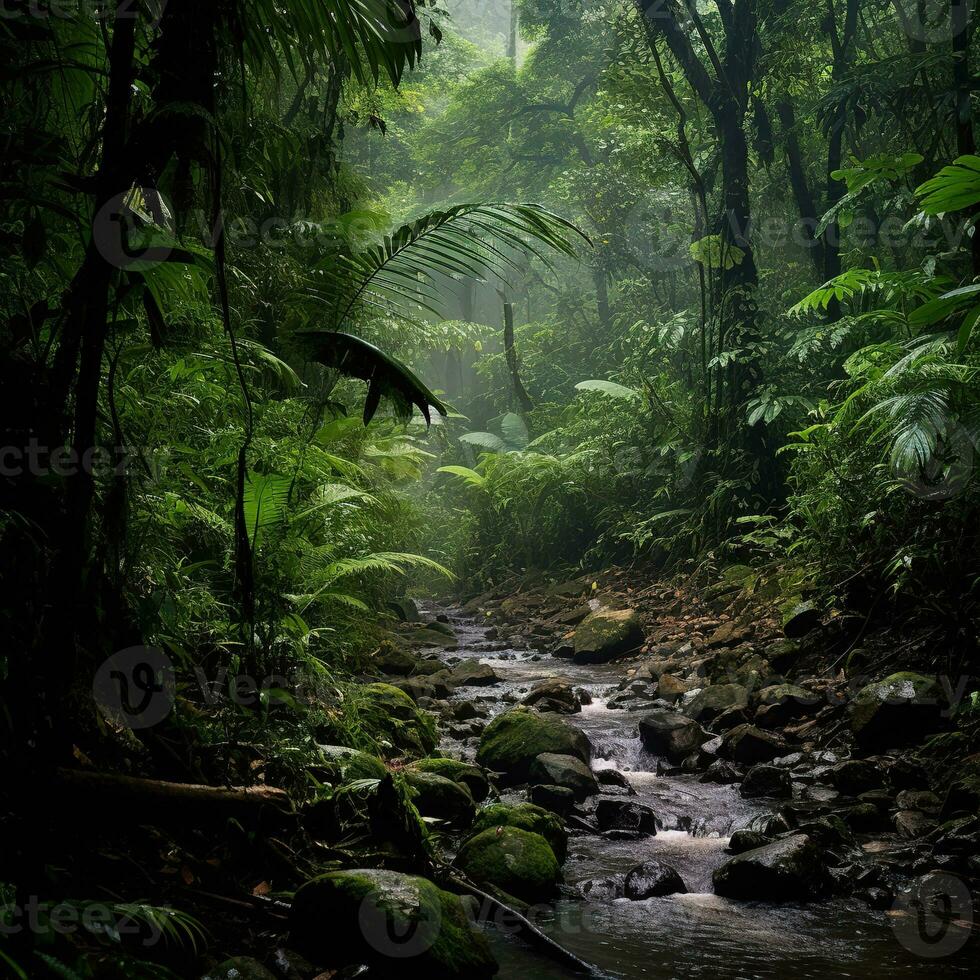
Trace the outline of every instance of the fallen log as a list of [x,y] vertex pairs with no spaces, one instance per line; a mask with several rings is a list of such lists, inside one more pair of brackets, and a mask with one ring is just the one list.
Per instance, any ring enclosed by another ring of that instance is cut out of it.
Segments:
[[554,960],[578,973],[596,976],[602,975],[602,971],[585,961],[558,943],[513,908],[459,876],[450,874],[447,879],[454,888],[477,899],[481,904],[481,915],[486,918],[486,913],[491,910],[496,914],[502,913],[508,916],[508,925],[512,924],[516,926],[516,932],[527,942]]
[[66,769],[56,770],[52,791],[56,799],[66,795],[75,803],[88,801],[95,805],[100,821],[111,815],[113,805],[119,805],[121,816],[128,822],[139,822],[142,817],[149,823],[175,817],[186,819],[223,819],[232,818],[251,823],[269,817],[276,819],[289,815],[293,809],[289,795],[282,789],[262,785],[220,787],[198,784],[180,783],[104,772]]

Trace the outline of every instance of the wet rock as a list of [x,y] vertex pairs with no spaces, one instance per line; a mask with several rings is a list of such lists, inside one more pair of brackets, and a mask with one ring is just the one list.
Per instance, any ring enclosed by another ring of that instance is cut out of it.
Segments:
[[903,809],[898,811],[894,818],[894,825],[899,836],[905,839],[915,839],[925,836],[933,831],[937,826],[937,821],[932,817],[918,810]]
[[937,795],[927,790],[902,790],[896,796],[896,804],[900,810],[915,810],[934,815],[939,813],[942,803]]
[[561,878],[559,863],[551,847],[543,836],[511,826],[499,826],[479,833],[468,839],[462,846],[454,863],[477,884],[492,886],[523,901],[532,902],[542,901],[553,895]]
[[531,803],[562,816],[567,816],[571,811],[575,803],[575,794],[568,787],[549,785],[536,785],[529,787],[528,794]]
[[596,806],[595,817],[601,831],[618,830],[630,831],[647,836],[656,836],[658,820],[654,812],[647,804],[621,799],[600,799]]
[[652,859],[632,869],[627,873],[624,883],[624,897],[637,901],[655,897],[660,897],[676,894],[687,894],[687,888],[677,871],[668,865]]
[[738,684],[718,684],[704,688],[682,709],[687,716],[703,723],[709,723],[720,715],[729,710],[743,710],[748,707],[749,693],[746,688]]
[[761,832],[747,829],[740,829],[733,832],[726,847],[726,852],[735,855],[759,848],[771,843],[771,837]]
[[784,769],[769,764],[757,764],[749,769],[740,790],[740,794],[746,798],[764,797],[783,798],[792,798],[792,783],[789,773]]
[[[473,980],[491,977],[499,969],[483,934],[472,927],[459,898],[421,877],[374,869],[329,872],[304,884],[295,894],[289,916],[291,943],[314,962],[336,964],[366,963],[381,977],[414,975],[453,980]],[[406,960],[404,946],[377,941],[381,937],[414,935],[418,939],[416,955]]]
[[801,648],[799,643],[788,638],[784,638],[773,642],[766,647],[764,652],[766,658],[774,669],[780,673],[785,673],[798,662],[801,655]]
[[403,597],[390,600],[387,604],[388,608],[392,610],[401,621],[406,622],[419,622],[421,617],[418,606],[414,599]]
[[573,756],[551,753],[542,753],[531,762],[528,775],[529,782],[541,785],[549,785],[565,787],[572,791],[577,800],[583,800],[590,796],[599,794],[599,786],[590,767],[579,759]]
[[499,827],[514,827],[545,837],[559,861],[564,862],[567,849],[568,833],[560,819],[551,811],[533,803],[513,804],[500,803],[486,807],[479,812],[471,830],[472,834]]
[[377,757],[361,751],[343,746],[327,745],[317,745],[318,762],[313,768],[315,773],[322,781],[337,785],[364,779],[383,779],[387,772],[384,763]]
[[801,687],[790,684],[778,684],[764,688],[758,693],[759,706],[756,713],[756,720],[762,727],[775,728],[781,727],[793,720],[812,712],[817,705],[814,695]]
[[574,660],[578,663],[604,663],[639,647],[644,639],[642,627],[636,613],[631,610],[611,610],[605,609],[590,613],[575,630],[573,640]]
[[557,678],[548,678],[537,683],[522,700],[523,704],[536,707],[540,710],[550,710],[567,714],[576,713],[582,709],[578,698],[570,685],[566,682]]
[[744,765],[767,762],[787,753],[787,744],[781,737],[748,724],[742,724],[728,731],[724,736],[719,754],[723,757]]
[[[356,692],[360,701],[358,716],[363,727],[381,742],[387,742],[390,746],[389,753],[395,755],[426,756],[435,748],[437,737],[432,718],[419,709],[409,695],[390,684],[375,683],[360,686]],[[391,724],[393,720],[399,724]]]
[[616,787],[621,788],[627,791],[629,795],[635,795],[635,790],[625,774],[616,769],[610,768],[601,768],[594,771],[597,781],[603,788]]
[[829,877],[820,849],[808,836],[799,834],[745,852],[730,859],[713,873],[714,890],[717,894],[736,899],[777,901],[810,900],[821,896],[829,887]]
[[438,775],[466,787],[475,801],[479,802],[485,799],[489,792],[489,783],[485,772],[479,766],[449,758],[430,758],[413,763],[408,771],[431,773]]
[[854,892],[855,897],[865,902],[871,908],[878,911],[885,911],[891,908],[894,903],[894,895],[890,890],[876,886],[872,886]]
[[495,717],[483,732],[476,760],[478,764],[489,770],[503,774],[504,781],[510,783],[526,781],[531,764],[538,755],[545,753],[573,756],[587,763],[591,757],[591,747],[586,735],[559,716],[551,713],[540,713],[524,707],[517,707]]
[[851,704],[849,717],[851,730],[860,746],[882,748],[917,744],[927,735],[943,727],[941,690],[935,679],[911,672],[900,672],[862,688]]
[[453,668],[450,677],[453,685],[463,687],[495,685],[500,682],[500,678],[490,665],[476,662],[464,662]]
[[450,705],[449,710],[453,718],[458,721],[470,721],[476,719],[486,719],[489,713],[486,708],[471,700],[463,700],[454,702]]
[[750,635],[750,629],[734,621],[720,625],[707,640],[708,648],[735,646],[745,641]]
[[740,725],[747,724],[751,721],[749,710],[747,707],[734,707],[720,713],[710,724],[712,730],[720,732],[725,732]]
[[852,836],[847,826],[839,816],[832,814],[818,817],[803,822],[796,828],[798,832],[804,833],[823,847],[838,847],[853,844]]
[[731,784],[740,782],[743,778],[742,772],[729,761],[717,759],[709,765],[707,769],[700,777],[700,783]]
[[832,767],[826,773],[827,779],[839,792],[849,796],[857,796],[863,792],[884,787],[885,779],[882,768],[876,763],[866,760],[847,760]]
[[476,809],[472,795],[466,786],[433,772],[418,772],[406,768],[404,778],[412,797],[412,801],[422,816],[441,820],[452,826],[466,828],[472,823]]
[[578,884],[577,889],[580,895],[585,899],[592,902],[608,902],[623,897],[624,889],[625,875],[619,874],[603,877],[589,879]]
[[574,690],[580,705],[585,706],[593,703],[593,699],[591,694],[587,689],[579,687]]
[[666,756],[669,761],[677,764],[700,747],[709,737],[695,720],[677,712],[662,710],[654,710],[643,716],[639,721],[639,731],[642,742],[649,751]]
[[790,639],[798,639],[803,637],[820,624],[820,610],[812,601],[800,601],[789,605],[782,610],[781,623],[785,636]]
[[257,959],[247,956],[237,956],[228,958],[208,972],[201,980],[277,980],[276,975],[269,970]]
[[849,828],[856,832],[871,832],[884,829],[887,825],[887,818],[883,816],[879,808],[871,803],[859,803],[841,812],[841,816]]
[[658,696],[671,703],[675,702],[691,689],[691,685],[686,681],[672,674],[666,673],[660,675],[658,683],[657,692]]
[[385,644],[372,658],[372,666],[380,673],[390,675],[408,675],[414,670],[418,660],[417,655],[401,647],[389,644]]

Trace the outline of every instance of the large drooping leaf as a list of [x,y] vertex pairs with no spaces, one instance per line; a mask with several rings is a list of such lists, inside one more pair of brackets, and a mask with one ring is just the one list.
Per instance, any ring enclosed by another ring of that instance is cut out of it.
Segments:
[[485,431],[475,431],[462,434],[459,438],[460,441],[483,449],[492,452],[503,452],[506,448],[504,441],[498,436],[493,433]]
[[943,168],[936,176],[925,182],[916,189],[916,194],[920,199],[920,206],[926,214],[938,214],[957,211],[975,207],[980,201],[980,157],[969,155],[958,157],[952,164]]
[[576,390],[583,391],[597,391],[617,398],[634,400],[641,397],[640,392],[633,389],[608,380],[596,379],[591,379],[580,382],[575,385]]
[[528,446],[529,434],[527,426],[522,416],[512,412],[507,412],[501,420],[500,427],[503,440],[509,450],[523,450]]
[[412,0],[260,0],[242,0],[239,13],[245,51],[254,60],[276,66],[280,57],[284,56],[291,70],[297,75],[296,52],[305,46],[312,49],[327,64],[347,64],[359,82],[377,81],[384,75],[397,86],[405,69],[414,67],[421,54],[421,31]]
[[364,408],[363,418],[366,425],[373,417],[383,396],[389,400],[400,418],[407,419],[411,417],[413,405],[417,406],[428,423],[431,419],[430,408],[434,408],[444,417],[449,410],[406,365],[363,339],[345,333],[323,330],[303,330],[294,335],[311,358],[348,376],[364,380],[368,385],[368,393]]
[[339,330],[360,303],[382,308],[412,304],[438,314],[438,277],[484,278],[518,268],[514,256],[532,254],[547,262],[546,252],[552,251],[573,257],[578,240],[589,242],[585,235],[567,220],[534,204],[487,203],[461,205],[442,211],[434,211],[408,223],[370,247],[348,254],[330,255],[312,272],[309,293],[326,311],[331,327]]
[[438,468],[437,472],[450,474],[463,480],[471,486],[479,488],[483,488],[486,482],[485,477],[473,469],[464,466],[456,465],[447,465]]

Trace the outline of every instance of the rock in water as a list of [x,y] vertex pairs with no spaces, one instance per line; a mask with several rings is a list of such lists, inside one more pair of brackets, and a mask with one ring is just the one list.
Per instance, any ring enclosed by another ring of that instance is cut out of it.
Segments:
[[740,684],[717,684],[701,689],[683,708],[684,715],[703,722],[709,722],[728,710],[741,710],[747,708],[749,700],[749,691]]
[[850,727],[858,743],[867,748],[887,748],[916,744],[926,735],[942,728],[944,701],[940,688],[935,679],[911,672],[900,672],[862,688],[855,697],[850,709]]
[[572,714],[581,710],[579,699],[570,684],[557,678],[548,678],[534,685],[531,691],[523,698],[521,703],[527,706],[537,706],[542,707],[546,710],[554,710],[561,713]]
[[643,629],[635,612],[631,610],[614,610],[602,609],[588,615],[574,632],[573,645],[573,659],[578,663],[603,663],[639,647],[644,641]]
[[561,820],[553,813],[533,803],[515,804],[500,803],[489,806],[480,811],[473,825],[471,836],[491,828],[509,826],[535,833],[545,838],[560,862],[564,862],[567,846],[568,834]]
[[678,712],[663,710],[654,710],[643,716],[639,721],[639,733],[645,747],[654,754],[665,755],[672,763],[678,763],[695,751],[710,738],[696,721]]
[[761,762],[768,762],[787,754],[788,750],[786,743],[781,737],[748,724],[741,724],[726,733],[723,738],[719,753],[724,758],[746,765],[750,765]]
[[450,678],[453,685],[462,687],[473,686],[486,686],[499,683],[500,678],[489,664],[464,662],[459,664],[451,671]]
[[828,873],[817,845],[806,835],[797,834],[745,852],[731,859],[714,871],[713,881],[716,894],[736,899],[774,901],[806,901],[817,897],[827,890]]
[[542,714],[527,708],[518,707],[497,716],[484,730],[477,754],[477,764],[503,775],[503,781],[511,784],[527,780],[531,764],[539,754],[548,753],[573,756],[587,763],[591,758],[591,747],[586,735],[557,715],[549,713]]
[[291,942],[303,953],[316,962],[340,965],[367,963],[375,975],[393,980],[410,976],[423,976],[449,980],[490,978],[499,968],[482,933],[470,923],[459,898],[421,877],[374,869],[331,872],[309,881],[296,892],[290,913]]
[[597,804],[595,814],[600,830],[626,830],[653,836],[657,831],[657,819],[653,810],[647,805],[629,800],[619,799],[601,799]]
[[658,861],[650,860],[634,868],[627,874],[624,884],[624,896],[632,900],[643,900],[648,898],[687,893],[687,889],[682,879],[675,869]]
[[548,842],[540,835],[509,826],[503,826],[486,830],[467,840],[460,849],[455,863],[470,879],[479,884],[492,886],[523,901],[531,903],[544,900],[553,895],[562,877],[558,861]]
[[758,764],[749,769],[740,790],[741,795],[746,798],[765,797],[782,798],[787,799],[792,797],[792,781],[788,771],[779,767],[766,764]]
[[576,802],[575,795],[571,790],[563,786],[543,785],[531,786],[528,793],[531,803],[557,814],[564,816],[570,813]]
[[599,793],[599,786],[589,766],[574,756],[544,753],[535,758],[529,767],[529,781],[536,784],[564,787],[572,791],[577,800],[582,800]]

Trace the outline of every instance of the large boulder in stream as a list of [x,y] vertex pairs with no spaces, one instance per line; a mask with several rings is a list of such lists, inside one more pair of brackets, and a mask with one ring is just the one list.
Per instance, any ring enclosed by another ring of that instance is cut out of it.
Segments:
[[454,759],[446,758],[430,758],[421,760],[412,764],[409,771],[425,773],[433,773],[450,780],[467,788],[475,801],[483,801],[489,793],[489,782],[485,772],[479,766]]
[[699,749],[701,745],[711,738],[695,720],[675,711],[657,709],[648,713],[639,720],[639,733],[645,747],[655,754],[666,756],[673,763],[678,763]]
[[453,668],[450,674],[450,681],[455,686],[463,687],[492,685],[500,682],[500,678],[489,664],[469,661],[464,661]]
[[553,711],[564,714],[572,714],[581,711],[581,705],[578,697],[568,682],[558,678],[547,678],[534,685],[529,693],[522,699],[521,703],[529,707],[533,706],[539,710]]
[[493,828],[502,827],[513,827],[539,835],[547,840],[558,860],[562,863],[566,857],[568,834],[562,821],[552,812],[532,803],[514,804],[499,803],[488,806],[480,811],[472,827],[471,836]]
[[512,784],[527,781],[531,765],[535,758],[544,753],[572,756],[586,763],[591,760],[591,746],[586,735],[554,713],[540,713],[524,707],[517,707],[499,715],[487,726],[482,735],[476,759],[477,763],[487,769],[501,773],[503,782]]
[[656,897],[687,893],[687,889],[679,874],[674,868],[655,860],[650,860],[632,869],[626,876],[624,883],[624,894],[627,899],[638,901]]
[[560,865],[550,845],[542,836],[510,826],[489,829],[470,838],[460,848],[455,863],[468,877],[478,884],[490,886],[526,902],[542,901],[553,895],[561,879]]
[[812,839],[803,833],[794,835],[744,852],[730,859],[713,872],[713,881],[715,894],[737,899],[767,901],[807,901],[818,897],[828,889],[829,875],[820,849]]
[[705,723],[709,723],[723,713],[730,710],[741,710],[747,708],[749,701],[749,691],[741,684],[715,684],[701,689],[683,708],[683,713],[691,718]]
[[543,753],[534,759],[529,768],[529,780],[532,784],[564,787],[572,791],[576,799],[581,800],[599,793],[599,786],[590,766],[573,756],[548,753]]
[[939,729],[944,722],[943,709],[946,703],[936,679],[911,672],[900,672],[860,689],[850,707],[850,727],[858,743],[865,748],[888,748],[917,744],[926,735]]
[[588,615],[575,630],[572,643],[574,661],[581,664],[604,663],[639,647],[644,642],[644,633],[639,619],[633,610],[600,609]]
[[741,724],[728,731],[723,737],[719,752],[720,756],[744,765],[767,762],[788,754],[787,744],[780,736],[763,730],[749,724]]
[[384,870],[364,869],[331,872],[309,881],[296,892],[290,912],[291,943],[312,961],[339,966],[366,963],[374,976],[396,980],[409,976],[430,977],[440,980],[476,980],[493,976],[499,968],[484,935],[470,921],[458,896],[442,890],[425,878]]

